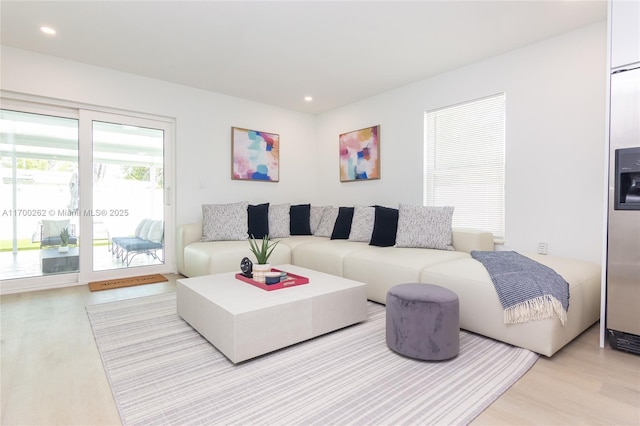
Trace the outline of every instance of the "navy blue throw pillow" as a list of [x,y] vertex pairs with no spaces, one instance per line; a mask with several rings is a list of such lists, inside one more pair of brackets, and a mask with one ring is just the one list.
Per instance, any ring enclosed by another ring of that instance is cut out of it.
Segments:
[[351,227],[354,211],[354,207],[339,207],[338,216],[334,225],[333,231],[330,239],[348,239],[350,234]]
[[248,234],[250,238],[252,236],[257,239],[262,239],[264,236],[269,234],[269,223],[268,219],[269,203],[266,203],[258,205],[249,205],[247,209],[248,215]]
[[396,242],[396,238],[398,221],[398,209],[379,206],[375,206],[375,217],[374,226],[370,243],[370,245],[384,247],[394,246]]
[[312,235],[310,225],[310,204],[302,204],[298,205],[290,205],[290,235]]

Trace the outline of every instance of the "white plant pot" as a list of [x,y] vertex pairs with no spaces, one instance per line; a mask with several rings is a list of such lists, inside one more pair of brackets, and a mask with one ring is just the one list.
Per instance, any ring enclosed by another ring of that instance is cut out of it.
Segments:
[[58,252],[61,253],[65,253],[69,251],[69,247],[67,246],[59,246],[58,248]]
[[265,273],[270,272],[271,270],[271,265],[272,264],[269,263],[265,264],[254,264],[253,267],[253,280],[254,280],[261,283],[265,283]]

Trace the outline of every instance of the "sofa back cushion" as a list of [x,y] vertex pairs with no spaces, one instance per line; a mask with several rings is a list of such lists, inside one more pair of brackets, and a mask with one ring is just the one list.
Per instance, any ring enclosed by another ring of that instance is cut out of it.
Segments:
[[147,219],[143,224],[139,232],[136,236],[142,240],[146,240],[150,239],[148,237],[149,231],[153,225],[154,221],[150,219]]
[[153,220],[148,232],[146,240],[155,243],[162,243],[163,239],[163,220]]
[[142,230],[144,226],[150,219],[145,218],[141,220],[141,221],[137,226],[134,232],[134,236],[139,238],[141,234]]

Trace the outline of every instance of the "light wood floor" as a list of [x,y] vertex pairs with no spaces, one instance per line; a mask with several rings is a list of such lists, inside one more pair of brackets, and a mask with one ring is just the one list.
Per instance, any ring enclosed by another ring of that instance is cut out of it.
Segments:
[[[86,305],[174,291],[176,276],[170,276],[170,282],[91,293],[86,286],[81,286],[4,296],[0,297],[1,319],[0,333],[1,341],[1,411],[0,424],[8,425],[118,425],[120,421],[92,334],[85,310]],[[640,425],[640,356],[598,347],[598,328],[596,324],[551,358],[540,357],[532,369],[474,421],[473,425]]]

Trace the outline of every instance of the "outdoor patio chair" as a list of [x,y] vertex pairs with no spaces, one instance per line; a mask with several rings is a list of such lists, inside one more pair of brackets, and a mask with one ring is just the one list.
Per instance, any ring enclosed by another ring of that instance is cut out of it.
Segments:
[[70,224],[70,220],[66,219],[67,220],[43,220],[40,224],[40,248],[51,246],[59,246],[61,243],[61,239],[60,234],[63,228],[67,228],[70,236],[68,243],[70,245],[77,245],[77,237],[75,231],[75,224]]
[[133,235],[124,237],[111,237],[109,234],[109,243],[108,247],[111,252],[116,255],[116,258],[120,259],[129,266],[133,257],[139,254],[144,253],[160,261],[164,261],[159,256],[158,251],[162,251],[164,243],[163,221],[159,220],[143,219],[137,227]]

